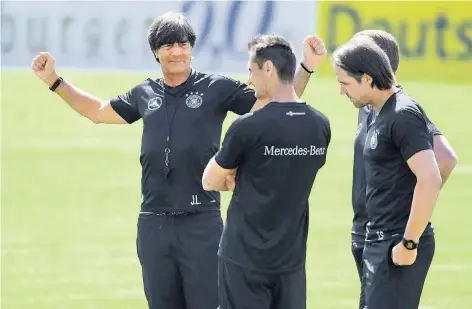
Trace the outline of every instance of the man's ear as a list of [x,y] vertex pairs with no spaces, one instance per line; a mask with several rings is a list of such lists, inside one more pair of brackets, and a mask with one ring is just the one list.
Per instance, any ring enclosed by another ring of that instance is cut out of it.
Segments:
[[372,88],[374,86],[373,79],[370,75],[364,73],[361,80],[366,83],[370,85],[371,85]]
[[263,70],[267,73],[265,74],[269,74],[274,70],[274,66],[272,62],[268,60],[266,61],[265,61],[263,65]]

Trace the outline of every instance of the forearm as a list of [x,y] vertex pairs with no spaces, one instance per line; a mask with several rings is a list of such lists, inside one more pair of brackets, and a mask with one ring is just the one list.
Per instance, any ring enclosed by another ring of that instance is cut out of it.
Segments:
[[406,228],[404,236],[405,238],[418,242],[432,216],[437,200],[441,184],[441,180],[434,177],[430,178],[426,177],[423,179],[418,179],[414,192],[410,215]]
[[455,162],[453,165],[448,164],[442,165],[438,162],[438,166],[440,171],[441,177],[442,178],[441,189],[442,189],[455,166]]
[[235,170],[229,170],[222,168],[216,161],[214,156],[209,162],[206,167],[203,173],[202,180],[202,186],[205,191],[231,191],[230,183],[228,179],[229,176],[233,176],[235,174]]
[[434,150],[435,156],[440,172],[442,179],[442,183],[441,188],[442,188],[455,167],[457,163],[457,156],[454,151],[452,147],[448,142],[444,136],[440,135],[434,137]]
[[311,75],[311,74],[306,71],[300,64],[297,68],[294,79],[294,85],[295,91],[298,97],[301,97],[310,79]]
[[225,180],[220,181],[222,182],[209,182],[204,179],[203,182],[203,189],[206,191],[230,191],[230,189],[227,184],[227,181]]
[[101,100],[67,82],[65,80],[56,88],[55,93],[60,97],[72,108],[78,113],[83,116],[97,123],[100,122],[99,118],[99,114],[100,110],[103,105]]

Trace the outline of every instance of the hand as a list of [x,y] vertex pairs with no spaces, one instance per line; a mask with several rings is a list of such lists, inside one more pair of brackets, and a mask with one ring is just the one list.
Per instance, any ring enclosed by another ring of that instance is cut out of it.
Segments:
[[314,35],[310,35],[305,38],[304,43],[304,48],[302,61],[309,71],[314,71],[316,67],[327,55],[327,51],[324,43],[322,39]]
[[229,191],[234,191],[235,185],[235,175],[228,175],[226,178],[226,185]]
[[37,76],[44,82],[48,85],[48,87],[52,86],[58,77],[58,76],[55,70],[55,61],[53,57],[49,53],[45,52],[42,52],[33,59],[32,64],[32,69]]
[[392,260],[395,265],[400,266],[407,266],[411,265],[415,262],[417,255],[417,249],[413,250],[410,250],[406,249],[402,243],[399,243],[393,248],[392,253]]

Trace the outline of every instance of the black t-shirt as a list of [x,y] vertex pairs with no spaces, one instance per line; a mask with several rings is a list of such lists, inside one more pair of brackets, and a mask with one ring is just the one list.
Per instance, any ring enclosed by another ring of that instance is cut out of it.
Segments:
[[369,105],[359,109],[358,123],[354,147],[353,181],[352,188],[352,205],[354,214],[353,221],[352,234],[356,241],[362,241],[365,239],[366,227],[368,220],[366,209],[365,196],[366,186],[365,171],[363,153],[365,143],[369,125],[371,126],[374,114],[370,105]]
[[[434,128],[420,105],[402,91],[400,91],[390,97],[377,116],[374,122],[369,129],[363,153],[366,173],[366,204],[369,221],[367,228],[367,241],[378,241],[397,235],[403,235],[410,214],[413,195],[416,183],[416,177],[407,164],[407,160],[418,152],[429,149],[433,149],[433,136]],[[433,233],[430,223],[423,234],[428,235]]]
[[[142,178],[141,182],[142,198],[141,211],[153,212],[214,210],[220,208],[220,193],[203,191],[201,179],[206,165],[220,147],[222,125],[228,111],[241,115],[249,112],[256,100],[253,90],[243,83],[218,75],[208,75],[192,70],[191,75],[184,83],[176,87],[165,86],[162,79],[154,80],[148,79],[126,93],[111,100],[111,107],[130,124],[143,118],[143,128],[140,161],[142,168]],[[166,180],[164,173],[167,145],[170,150],[168,158],[170,171]]]
[[227,169],[237,168],[236,185],[227,213],[227,218],[220,245],[219,256],[243,267],[265,272],[279,272],[294,269],[304,265],[306,254],[306,245],[308,230],[308,199],[317,173],[326,161],[327,150],[331,136],[329,121],[323,114],[304,103],[279,103],[273,102],[256,112],[242,116],[232,124],[226,135],[222,146],[215,159],[220,166]]
[[[369,105],[359,109],[358,120],[358,124],[354,148],[353,180],[352,191],[352,205],[354,213],[352,231],[352,239],[358,242],[362,242],[365,238],[366,232],[366,226],[368,222],[368,218],[366,210],[366,180],[363,154],[367,133],[369,128],[375,120],[375,112]],[[433,136],[442,134],[433,123],[429,122],[428,125],[428,129]],[[398,91],[405,93],[402,87],[398,86]],[[419,104],[416,101],[415,104]]]

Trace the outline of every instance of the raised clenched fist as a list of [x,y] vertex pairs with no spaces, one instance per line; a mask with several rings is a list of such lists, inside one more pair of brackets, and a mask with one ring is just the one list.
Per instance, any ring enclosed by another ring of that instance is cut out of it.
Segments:
[[317,65],[327,56],[327,50],[324,43],[322,39],[314,35],[310,35],[305,38],[304,43],[303,61],[304,65],[308,67],[309,70],[314,70]]
[[37,76],[48,85],[48,87],[52,86],[58,77],[58,76],[55,70],[55,61],[53,57],[49,53],[45,52],[41,52],[33,59],[32,64],[32,69]]

